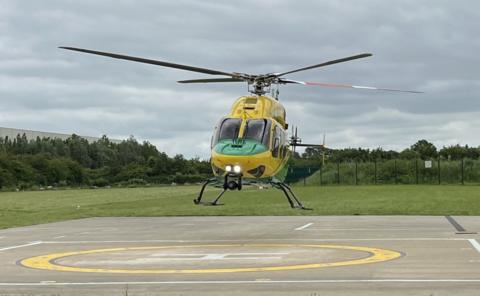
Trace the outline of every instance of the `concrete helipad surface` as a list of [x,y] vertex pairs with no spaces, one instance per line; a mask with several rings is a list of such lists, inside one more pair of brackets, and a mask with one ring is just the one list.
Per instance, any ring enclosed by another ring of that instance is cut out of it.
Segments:
[[151,218],[95,218],[0,230],[0,294],[35,295],[158,295],[364,295],[478,295],[480,290],[480,246],[479,241],[480,217],[357,216],[325,217],[173,217]]

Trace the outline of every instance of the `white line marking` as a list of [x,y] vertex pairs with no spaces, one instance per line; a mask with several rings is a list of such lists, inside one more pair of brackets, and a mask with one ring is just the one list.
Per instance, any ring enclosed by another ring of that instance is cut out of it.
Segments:
[[146,281],[140,282],[91,282],[41,282],[19,283],[0,283],[0,286],[52,286],[99,285],[167,285],[202,284],[268,284],[291,283],[297,283],[301,284],[306,283],[314,284],[345,283],[447,283],[479,283],[480,279],[360,279],[356,280],[346,279],[341,279],[335,280],[268,280],[263,281],[253,280],[242,280],[234,281],[236,280],[214,281],[154,281],[150,282]]
[[[412,228],[311,228],[307,230],[314,231],[375,231],[379,230],[398,231],[412,231]],[[440,231],[444,231],[444,228],[415,228],[415,230]]]
[[4,251],[13,249],[25,247],[35,245],[42,244],[42,242],[40,241],[34,241],[36,242],[32,242],[25,244],[21,245],[13,246],[8,247],[0,248],[0,251]]
[[64,235],[60,235],[62,236],[57,236],[53,238],[56,239],[67,237]]
[[294,229],[297,231],[302,230],[303,230],[314,224],[315,223],[308,223],[300,227]]
[[474,239],[468,239],[468,240],[472,246],[476,249],[476,251],[480,253],[480,244]]
[[6,238],[4,236],[0,236],[0,239]]
[[[217,242],[259,242],[259,239],[225,239],[223,240],[111,240],[97,241],[93,240],[77,241],[42,241],[43,244],[83,244],[106,243],[194,243]],[[316,238],[295,239],[287,238],[283,239],[280,238],[276,239],[261,239],[262,242],[267,241],[316,241],[320,242],[325,241],[335,242],[340,241],[462,241],[469,240],[466,238],[349,238],[315,239]]]

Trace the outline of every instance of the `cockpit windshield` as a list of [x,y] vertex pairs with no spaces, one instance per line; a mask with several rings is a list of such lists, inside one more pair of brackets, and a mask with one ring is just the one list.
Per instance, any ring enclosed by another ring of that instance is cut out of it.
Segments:
[[[268,147],[270,146],[270,132],[272,124],[270,120],[264,119],[250,119],[245,121],[245,128],[243,134],[243,139],[248,139],[257,141]],[[224,118],[220,123],[212,139],[212,147],[220,141],[227,139],[236,139],[240,136],[239,132],[242,124],[242,119],[238,118]]]
[[237,118],[227,118],[222,122],[218,135],[218,140],[227,139],[236,139],[238,136],[240,128],[241,123],[241,119]]
[[244,135],[243,139],[252,139],[260,142],[268,147],[270,138],[270,130],[271,122],[265,119],[251,119],[246,122]]

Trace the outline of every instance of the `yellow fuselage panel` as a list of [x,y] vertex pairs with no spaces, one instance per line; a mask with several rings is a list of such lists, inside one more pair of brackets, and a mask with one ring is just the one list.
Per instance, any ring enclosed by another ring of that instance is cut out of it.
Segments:
[[286,115],[285,108],[276,100],[272,98],[265,96],[244,96],[237,99],[234,103],[228,116],[232,118],[266,118],[273,119],[285,128],[286,122]]

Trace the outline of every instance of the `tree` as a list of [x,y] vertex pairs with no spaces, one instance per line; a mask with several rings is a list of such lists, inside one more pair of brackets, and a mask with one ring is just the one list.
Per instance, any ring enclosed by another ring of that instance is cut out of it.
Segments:
[[78,162],[83,166],[86,167],[90,167],[91,165],[91,159],[88,153],[88,150],[89,144],[87,140],[78,136],[74,134],[71,137],[66,140],[66,144],[68,145],[70,153],[70,157],[74,160]]
[[416,159],[418,156],[417,152],[409,148],[407,148],[400,152],[399,157],[403,159],[410,159],[408,160]]
[[439,151],[439,155],[444,158],[447,159],[455,160],[459,160],[466,157],[468,153],[468,147],[463,147],[457,144],[458,145],[453,145],[446,147],[445,146]]
[[413,144],[410,149],[414,151],[418,154],[420,158],[424,160],[433,158],[437,157],[438,153],[437,152],[437,148],[431,143],[424,139],[422,139]]

